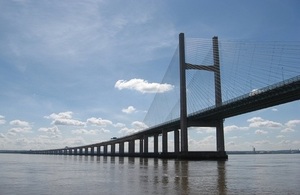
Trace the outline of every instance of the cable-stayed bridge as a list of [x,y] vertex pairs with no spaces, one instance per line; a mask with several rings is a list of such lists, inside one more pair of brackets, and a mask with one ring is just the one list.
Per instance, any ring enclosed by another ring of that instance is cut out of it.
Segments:
[[[228,159],[225,149],[223,121],[227,118],[262,109],[298,100],[300,99],[300,42],[261,42],[228,40],[220,41],[214,36],[212,40],[195,38],[185,38],[183,32],[179,36],[179,43],[161,83],[167,85],[169,90],[161,90],[156,94],[143,122],[149,127],[133,134],[103,142],[83,146],[44,150],[30,151],[30,153],[47,154],[90,155],[153,157],[200,159]],[[190,152],[188,146],[188,127],[216,127],[216,151],[198,152]],[[170,143],[167,138],[173,134],[173,151],[168,151]],[[149,148],[149,137],[153,137],[153,148]],[[160,134],[162,137],[159,145],[159,138]]]

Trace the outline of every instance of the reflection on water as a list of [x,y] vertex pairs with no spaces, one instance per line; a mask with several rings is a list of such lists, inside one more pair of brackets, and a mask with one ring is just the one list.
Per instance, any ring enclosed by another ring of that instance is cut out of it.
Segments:
[[0,154],[0,194],[173,194],[270,194],[300,194],[298,186],[300,182],[299,166],[300,155],[272,156],[263,155],[237,156],[231,156],[228,161],[190,161],[138,158],[116,157],[80,156],[34,155]]
[[[97,176],[105,177],[108,184],[112,189],[108,192],[124,192],[123,190],[131,194],[199,194],[199,192],[205,193],[216,194],[214,193],[226,194],[226,161],[190,161],[176,160],[156,159],[121,157],[108,157],[86,156],[67,156],[63,158],[70,164],[74,162],[85,164],[92,166],[96,165],[96,169],[100,174]],[[59,155],[57,158],[61,158]],[[104,187],[107,189],[108,186]]]

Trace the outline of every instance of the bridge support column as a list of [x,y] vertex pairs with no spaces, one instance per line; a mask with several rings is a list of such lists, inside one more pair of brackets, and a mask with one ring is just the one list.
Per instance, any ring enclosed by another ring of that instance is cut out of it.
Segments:
[[82,155],[83,155],[83,148],[80,148],[79,150],[79,154]]
[[114,143],[112,144],[111,145],[111,154],[115,154],[115,143]]
[[120,154],[124,154],[124,142],[120,142],[119,145],[119,152]]
[[145,134],[143,140],[144,138],[144,152],[143,150],[144,154],[146,154],[148,153],[148,136],[146,135]]
[[154,154],[158,154],[158,138],[159,134],[154,134]]
[[85,147],[85,155],[88,155],[88,152],[89,148],[87,147]]
[[141,155],[143,153],[144,145],[143,140],[144,142],[143,138],[141,138],[139,139],[140,143],[140,148],[139,151]]
[[178,156],[179,152],[179,130],[177,129],[175,130],[174,131],[174,151]]
[[129,143],[129,154],[134,154],[135,152],[135,140],[130,140]]
[[188,151],[188,141],[187,122],[187,111],[186,92],[186,71],[185,52],[185,46],[184,35],[185,34],[181,33],[179,35],[179,51],[180,71],[180,119],[181,139],[181,152],[183,153],[187,153]]
[[162,135],[162,151],[165,155],[168,151],[168,132],[165,130],[163,130]]
[[[214,70],[215,90],[215,103],[217,107],[222,105],[222,101],[221,84],[220,65],[219,58],[219,54],[218,37],[213,37],[213,50],[214,66],[215,70]],[[217,151],[219,152],[223,152],[225,151],[224,140],[224,130],[223,119],[218,121],[217,122],[216,129],[216,133]]]
[[225,151],[224,136],[224,129],[223,120],[219,120],[221,121],[218,121],[216,128],[216,137],[217,151],[219,152],[223,152]]
[[99,146],[97,146],[97,155],[100,156],[101,151],[101,147]]
[[102,146],[104,147],[104,155],[107,155],[107,145]]
[[91,149],[91,155],[94,155],[94,146],[92,146]]

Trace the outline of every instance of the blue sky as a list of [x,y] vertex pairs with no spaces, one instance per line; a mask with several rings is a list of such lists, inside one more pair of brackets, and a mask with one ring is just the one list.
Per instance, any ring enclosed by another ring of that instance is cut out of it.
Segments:
[[[107,140],[113,137],[119,137],[145,128],[143,120],[157,90],[168,91],[169,87],[159,84],[170,62],[178,43],[178,34],[183,31],[187,37],[211,38],[216,35],[221,39],[235,39],[261,41],[300,41],[299,1],[256,0],[252,1],[181,1],[177,0],[157,1],[116,1],[101,0],[69,1],[57,0],[48,1],[12,0],[10,1],[0,1],[0,83],[0,149],[33,149],[83,145]],[[253,145],[260,150],[300,148],[300,128],[299,101],[227,119],[225,123],[226,150],[251,150]],[[190,130],[189,144],[191,149],[215,150],[215,131],[209,128],[195,128]]]

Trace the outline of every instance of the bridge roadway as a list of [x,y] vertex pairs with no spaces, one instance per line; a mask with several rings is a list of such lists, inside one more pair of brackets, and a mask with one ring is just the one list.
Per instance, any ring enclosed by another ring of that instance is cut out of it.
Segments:
[[[226,152],[221,154],[217,152],[187,152],[190,154],[188,155],[181,154],[179,150],[179,138],[180,120],[179,118],[149,128],[130,135],[107,141],[84,146],[56,149],[32,151],[29,153],[46,154],[57,154],[80,155],[92,155],[115,156],[153,157],[177,158],[189,156],[192,159],[213,159],[211,158],[220,159],[228,158]],[[188,127],[196,126],[205,127],[212,127],[216,126],[216,122],[223,119],[262,109],[298,100],[300,99],[300,75],[284,81],[249,93],[227,101],[223,102],[221,106],[213,106],[188,115]],[[174,152],[168,152],[167,133],[173,131],[174,131]],[[154,152],[148,152],[148,137],[154,136]],[[162,134],[162,152],[158,153],[158,136]],[[135,152],[135,140],[140,140],[140,149],[138,153]],[[124,152],[124,143],[128,142],[128,152]],[[117,153],[114,146],[119,145],[119,150]],[[110,152],[108,152],[107,146],[110,146]],[[94,151],[96,147],[98,151]]]

